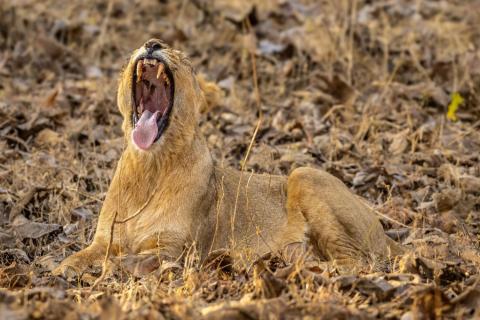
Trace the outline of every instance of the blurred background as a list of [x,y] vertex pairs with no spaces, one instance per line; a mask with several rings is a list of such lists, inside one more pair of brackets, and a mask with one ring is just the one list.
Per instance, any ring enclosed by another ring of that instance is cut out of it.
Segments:
[[[39,280],[66,255],[85,246],[91,239],[99,210],[123,146],[120,115],[116,106],[117,79],[131,52],[150,38],[157,37],[188,54],[197,72],[221,86],[223,96],[219,105],[202,117],[201,126],[218,165],[240,167],[258,119],[259,106],[264,117],[246,168],[260,172],[286,174],[296,167],[306,165],[324,169],[338,177],[357,193],[369,199],[380,213],[401,223],[397,225],[385,217],[382,221],[391,234],[414,243],[426,257],[453,261],[452,252],[461,245],[469,254],[463,256],[457,252],[453,281],[469,279],[467,274],[477,274],[480,218],[480,155],[480,1],[378,0],[274,0],[268,1],[232,0],[58,1],[2,0],[0,4],[0,237],[0,267],[12,266],[32,275],[12,283],[11,276],[0,282],[5,287],[23,286]],[[437,242],[426,239],[426,230],[412,234],[411,227],[433,228]],[[254,83],[254,68],[258,79],[260,107],[257,102]],[[13,216],[24,217],[15,224],[8,220]]]

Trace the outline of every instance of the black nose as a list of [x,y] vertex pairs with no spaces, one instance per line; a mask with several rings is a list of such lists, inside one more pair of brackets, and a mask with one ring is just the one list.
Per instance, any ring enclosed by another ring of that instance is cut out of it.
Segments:
[[155,51],[159,50],[163,48],[163,46],[160,40],[156,39],[149,39],[144,45],[145,48],[148,54],[152,54]]

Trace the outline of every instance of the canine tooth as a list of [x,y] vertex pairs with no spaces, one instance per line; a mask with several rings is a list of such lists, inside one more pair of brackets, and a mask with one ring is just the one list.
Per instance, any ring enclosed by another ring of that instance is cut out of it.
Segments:
[[140,116],[143,112],[144,106],[143,100],[143,97],[141,97],[139,105],[137,107],[137,112]]
[[159,64],[158,67],[156,78],[159,79],[162,74],[164,70],[164,66],[163,64]]
[[140,82],[142,78],[143,66],[143,61],[140,60],[137,64],[137,71],[136,69],[137,75],[137,82]]

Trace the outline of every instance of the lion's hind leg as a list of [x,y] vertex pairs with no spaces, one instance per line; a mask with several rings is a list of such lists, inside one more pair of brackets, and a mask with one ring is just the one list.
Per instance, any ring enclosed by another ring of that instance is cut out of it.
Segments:
[[287,194],[287,207],[289,219],[300,219],[302,215],[307,223],[313,243],[323,258],[334,261],[340,265],[355,267],[388,256],[387,240],[382,227],[375,214],[362,203],[340,180],[325,172],[310,168],[298,168],[291,173],[288,179]]

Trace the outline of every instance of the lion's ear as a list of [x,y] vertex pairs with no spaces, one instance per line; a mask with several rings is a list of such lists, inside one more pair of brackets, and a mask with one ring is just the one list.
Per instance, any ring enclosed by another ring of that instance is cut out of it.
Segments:
[[207,81],[203,75],[200,74],[196,76],[200,88],[202,92],[205,99],[201,104],[200,109],[200,113],[205,113],[210,111],[218,105],[222,96],[222,91],[215,83]]

